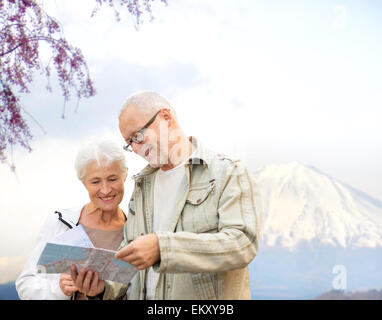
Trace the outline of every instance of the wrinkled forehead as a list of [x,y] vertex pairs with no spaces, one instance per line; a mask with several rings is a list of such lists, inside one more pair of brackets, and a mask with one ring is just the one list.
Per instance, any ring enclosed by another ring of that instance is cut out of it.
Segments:
[[133,105],[132,105],[125,109],[124,111],[119,117],[119,128],[122,135],[125,139],[126,139],[130,138],[132,134],[139,130],[140,128],[144,126],[147,121],[147,116],[144,115],[138,108]]
[[115,160],[108,159],[102,156],[98,159],[95,159],[86,164],[85,171],[85,178],[88,179],[97,178],[105,176],[115,175],[119,176],[124,174],[125,172],[122,170],[119,162]]

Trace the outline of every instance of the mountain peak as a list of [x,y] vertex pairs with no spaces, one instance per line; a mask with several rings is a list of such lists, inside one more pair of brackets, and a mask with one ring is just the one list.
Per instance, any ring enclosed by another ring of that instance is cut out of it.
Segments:
[[297,161],[293,161],[285,164],[270,164],[255,172],[255,179],[260,191],[264,213],[262,231],[262,240],[264,244],[270,246],[279,245],[292,248],[303,242],[318,241],[323,244],[337,246],[360,246],[371,247],[382,246],[382,208],[377,201],[370,201],[371,197],[343,184],[330,176],[313,167],[305,165]]

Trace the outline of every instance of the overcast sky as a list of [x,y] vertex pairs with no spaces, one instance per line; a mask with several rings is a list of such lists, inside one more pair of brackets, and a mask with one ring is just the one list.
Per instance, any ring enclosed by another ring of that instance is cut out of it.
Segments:
[[[296,160],[316,168],[382,201],[382,125],[382,62],[382,1],[306,1],[168,0],[168,6],[159,3],[153,7],[154,21],[145,21],[137,32],[131,17],[121,14],[122,21],[116,23],[113,11],[106,7],[90,18],[95,0],[47,0],[46,9],[61,21],[68,41],[82,49],[98,94],[93,98],[81,101],[77,113],[75,99],[66,105],[65,120],[61,119],[63,99],[57,87],[52,94],[45,90],[46,80],[37,75],[31,87],[31,94],[22,96],[22,104],[44,127],[46,134],[26,116],[33,133],[32,154],[16,148],[13,155],[17,170],[16,176],[5,166],[0,164],[0,271],[8,268],[29,251],[32,242],[47,215],[57,209],[84,204],[87,200],[86,191],[76,178],[73,166],[74,158],[79,145],[91,136],[108,135],[122,145],[123,141],[118,132],[117,114],[125,98],[138,90],[154,90],[166,96],[176,109],[186,134],[197,136],[211,149],[242,158],[253,170],[270,163],[282,163]],[[128,154],[129,176],[135,174],[144,164],[143,160]],[[131,180],[127,180],[126,195],[132,191]]]

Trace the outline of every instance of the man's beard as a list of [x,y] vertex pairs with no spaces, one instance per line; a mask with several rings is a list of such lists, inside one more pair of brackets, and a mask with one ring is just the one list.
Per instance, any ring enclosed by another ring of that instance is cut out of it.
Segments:
[[151,167],[156,168],[158,168],[169,164],[168,155],[168,151],[159,149],[160,151],[158,155],[158,149],[150,148],[150,153],[149,151],[148,157],[144,157],[146,161],[148,161]]

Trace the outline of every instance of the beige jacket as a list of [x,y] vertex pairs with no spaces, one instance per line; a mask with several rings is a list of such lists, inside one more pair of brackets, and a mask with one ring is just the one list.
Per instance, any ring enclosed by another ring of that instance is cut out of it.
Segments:
[[[180,190],[174,190],[177,194],[177,206],[167,231],[155,232],[159,239],[160,261],[153,266],[155,271],[160,273],[156,293],[156,299],[206,300],[211,299],[251,299],[248,266],[257,253],[261,219],[259,206],[260,200],[254,183],[248,171],[239,160],[235,161],[205,149],[194,137],[189,138],[197,149],[196,154],[186,162],[186,174]],[[125,245],[141,235],[152,232],[153,190],[156,169],[148,166],[135,176],[135,188],[129,206],[128,222],[125,226]],[[138,272],[132,281],[128,299],[145,299],[145,290],[146,270]],[[117,299],[126,293],[126,287],[112,285],[107,282],[103,299]]]

